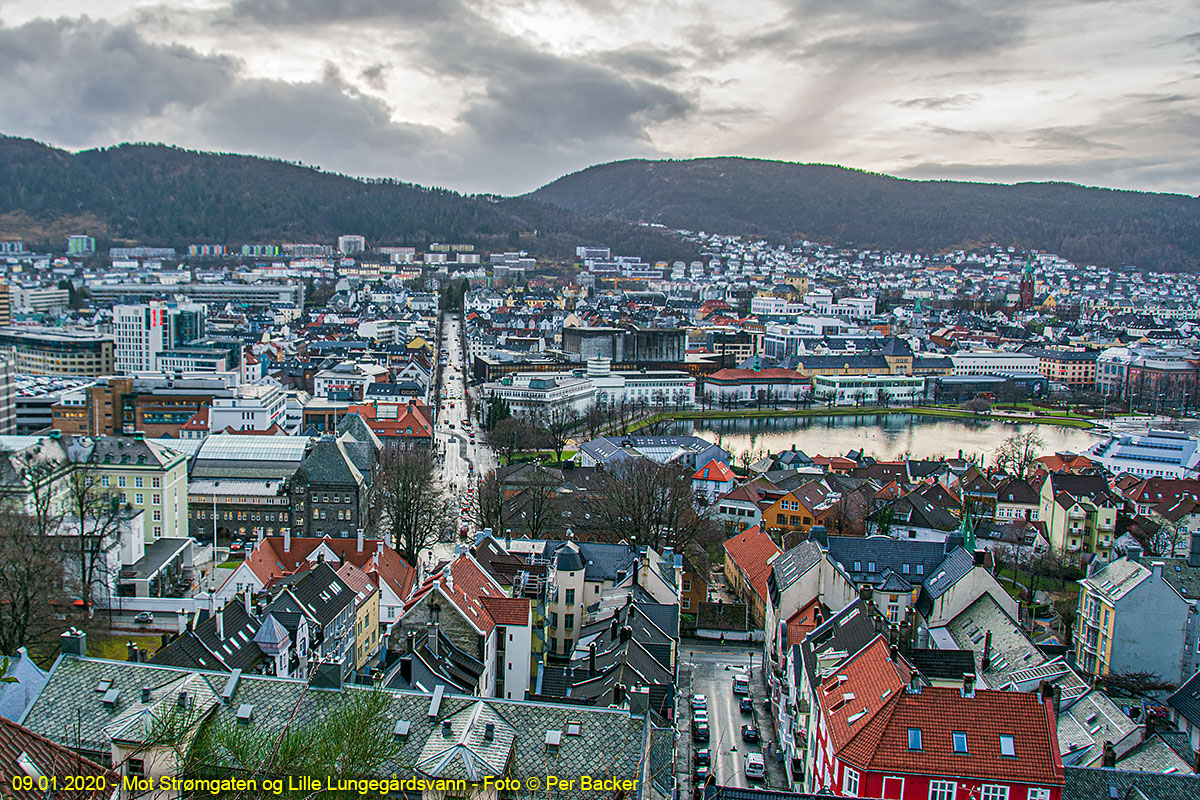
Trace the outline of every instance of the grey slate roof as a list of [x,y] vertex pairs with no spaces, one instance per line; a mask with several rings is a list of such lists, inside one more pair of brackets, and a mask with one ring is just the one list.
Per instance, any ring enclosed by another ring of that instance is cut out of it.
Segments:
[[[477,736],[481,737],[484,723],[496,716],[515,731],[510,760],[514,777],[593,774],[600,764],[608,775],[638,776],[643,743],[650,737],[650,773],[670,772],[670,749],[659,738],[675,736],[672,729],[647,728],[645,720],[631,717],[627,712],[600,708],[509,701],[445,694],[434,720],[429,721],[430,697],[427,693],[384,691],[388,700],[381,713],[390,721],[408,720],[410,725],[393,762],[381,766],[380,775],[412,776],[418,764],[428,765],[453,740],[485,756],[477,764],[493,764],[492,753],[480,753]],[[133,663],[64,656],[54,665],[46,688],[28,713],[23,723],[36,733],[63,744],[68,737],[89,752],[109,752],[108,727],[161,703],[173,701],[180,686],[197,695],[197,708],[206,709],[213,721],[232,726],[240,704],[254,706],[252,725],[259,729],[278,730],[290,719],[298,726],[321,718],[346,701],[352,693],[370,690],[351,686],[340,691],[314,690],[301,681],[284,678],[242,675],[228,706],[217,698],[228,677],[224,674]],[[96,688],[105,679],[121,691],[116,710],[106,709]],[[547,792],[550,797],[582,800],[589,795],[577,790]],[[546,747],[546,734],[553,729],[563,732],[558,748]],[[447,775],[465,767],[461,758],[445,760]],[[140,687],[152,688],[151,706],[140,704]],[[442,741],[442,721],[450,719],[453,736]],[[567,734],[568,722],[579,722],[579,735]]]
[[799,646],[803,664],[810,686],[819,686],[822,677],[816,673],[818,658],[824,654],[837,652],[844,653],[843,659],[857,652],[874,638],[877,632],[866,605],[861,599],[857,599],[812,630]]
[[1200,726],[1200,672],[1197,672],[1175,691],[1168,700],[1168,704],[1193,725]]
[[976,671],[973,650],[912,649],[906,657],[926,679],[958,681],[966,674],[974,675]]
[[28,655],[26,648],[21,647],[14,656],[10,656],[8,677],[14,678],[16,682],[0,684],[0,716],[16,721],[21,718],[28,707],[38,695],[45,683],[47,673],[37,666]]
[[1175,773],[1168,774],[1087,767],[1066,766],[1065,771],[1065,784],[1062,796],[1063,800],[1194,800],[1200,796],[1200,776]]
[[781,593],[787,589],[809,569],[821,560],[823,553],[819,545],[810,539],[793,547],[779,556],[772,564],[772,570],[768,580],[768,589],[773,603],[777,603]]
[[889,569],[907,582],[915,585],[920,583],[922,579],[932,575],[934,570],[946,557],[944,545],[938,542],[899,539],[888,536],[855,537],[829,536],[827,551],[831,559],[838,562],[857,583],[869,582],[876,585],[887,580],[884,574]]

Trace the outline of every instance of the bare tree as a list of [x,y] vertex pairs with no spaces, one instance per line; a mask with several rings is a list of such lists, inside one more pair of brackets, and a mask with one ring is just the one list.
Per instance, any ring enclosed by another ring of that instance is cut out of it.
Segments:
[[697,509],[691,479],[692,472],[683,465],[674,463],[661,464],[645,458],[630,458],[606,469],[594,490],[589,492],[581,502],[585,527],[593,534],[611,541],[623,540],[649,546],[657,550],[669,546],[681,553],[693,544],[704,546],[721,538],[721,527],[708,514]]
[[593,404],[585,413],[583,419],[584,425],[590,439],[594,439],[598,437],[604,425],[607,416],[604,408],[599,404]]
[[569,434],[580,424],[580,415],[571,407],[558,406],[548,410],[542,417],[541,422],[547,442],[555,454],[555,462],[559,463],[562,459],[562,453],[569,440]]
[[507,519],[505,504],[505,493],[496,471],[491,471],[481,476],[477,484],[476,497],[477,501],[476,514],[476,523],[482,529],[489,528],[500,537],[505,532]]
[[561,481],[552,472],[541,466],[534,466],[531,470],[523,488],[515,500],[519,515],[524,520],[526,528],[533,539],[540,539],[547,530],[558,512],[557,494],[562,487]]
[[13,653],[21,646],[49,644],[61,626],[56,618],[55,609],[69,607],[68,595],[64,590],[63,543],[58,537],[39,532],[37,519],[6,504],[0,511],[0,652]]
[[996,451],[993,459],[996,467],[1008,474],[1023,478],[1027,477],[1032,466],[1045,446],[1045,442],[1035,428],[1023,433],[1015,433],[1003,441]]
[[1148,551],[1151,555],[1174,558],[1181,543],[1185,537],[1183,530],[1177,521],[1173,522],[1165,519],[1161,519],[1156,530],[1148,536]]
[[373,527],[402,554],[410,564],[415,564],[422,550],[434,544],[449,533],[448,521],[443,511],[443,500],[440,488],[435,480],[436,462],[430,450],[405,450],[384,448],[379,457],[379,472],[371,488],[371,505],[374,510]]
[[489,435],[489,441],[499,455],[503,457],[505,464],[510,464],[517,452],[528,450],[536,446],[539,433],[526,424],[515,418],[510,417],[499,421]]
[[115,576],[110,574],[111,554],[119,547],[122,501],[121,493],[107,490],[99,484],[95,444],[84,439],[67,450],[74,466],[66,484],[72,513],[74,519],[70,534],[76,549],[80,596],[90,616],[92,610],[94,588],[98,583],[111,587]]

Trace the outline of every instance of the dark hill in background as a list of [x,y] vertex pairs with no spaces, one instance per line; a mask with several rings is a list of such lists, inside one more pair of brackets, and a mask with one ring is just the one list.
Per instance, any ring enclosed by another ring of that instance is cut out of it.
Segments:
[[360,233],[372,244],[422,245],[431,242],[470,242],[492,250],[518,246],[539,255],[570,257],[578,244],[609,244],[618,252],[654,259],[695,258],[696,249],[672,236],[610,219],[586,219],[561,208],[524,198],[492,199],[387,180],[359,180],[281,161],[245,156],[202,153],[161,145],[127,145],[72,154],[25,139],[0,137],[0,235],[22,237],[32,245],[49,245],[61,251],[70,232],[95,235],[100,246],[133,242],[181,249],[192,243],[242,244],[256,242],[307,241],[332,242],[338,234]]
[[988,184],[946,181],[912,181],[837,167],[737,158],[660,161],[630,160],[596,166],[565,176],[526,196],[586,215],[599,215],[627,221],[644,221],[712,233],[757,235],[776,240],[803,238],[821,242],[872,248],[933,252],[990,243],[1047,250],[1078,262],[1114,266],[1130,264],[1167,270],[1200,270],[1200,199],[1181,195],[1109,190],[1061,183]]

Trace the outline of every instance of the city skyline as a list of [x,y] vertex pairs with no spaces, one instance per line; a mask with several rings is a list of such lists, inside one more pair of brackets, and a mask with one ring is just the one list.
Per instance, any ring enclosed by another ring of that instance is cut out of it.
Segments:
[[385,0],[198,0],[177,4],[110,2],[44,4],[7,0],[0,7],[0,50],[8,55],[0,69],[0,131],[76,150],[131,141],[159,141],[191,148],[275,156],[358,176],[385,176],[469,192],[522,193],[588,165],[626,158],[682,158],[727,155],[839,164],[906,177],[995,181],[1060,180],[1117,188],[1194,193],[1200,170],[1195,131],[1200,130],[1200,12],[1184,3],[977,3],[943,0],[909,3],[750,0],[742,4],[490,2],[389,2]]

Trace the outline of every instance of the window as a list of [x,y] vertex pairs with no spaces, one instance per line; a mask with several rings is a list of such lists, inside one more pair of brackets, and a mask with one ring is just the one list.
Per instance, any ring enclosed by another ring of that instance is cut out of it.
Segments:
[[859,786],[859,773],[855,770],[848,767],[844,767],[842,786],[844,795],[853,797],[857,797]]
[[868,564],[868,572],[872,573],[876,572],[876,562],[870,561]]
[[1029,788],[1027,798],[1027,800],[1050,800],[1050,790],[1047,788]]
[[564,628],[569,630],[574,628],[575,616],[574,614],[569,613],[564,616]]
[[144,759],[129,758],[127,762],[127,773],[132,776],[141,776],[145,774],[144,769]]
[[1001,756],[1010,757],[1015,757],[1015,745],[1013,735],[1007,734],[1000,734],[999,739]]
[[963,731],[952,731],[953,751],[956,753],[968,753],[967,740],[967,734]]
[[139,476],[135,478],[135,483],[134,481],[135,488],[143,488],[144,484],[144,479]]
[[110,480],[109,476],[101,476],[101,487],[110,487]]
[[955,800],[956,784],[954,781],[934,780],[929,783],[929,800]]
[[565,601],[567,605],[573,605],[575,602],[575,589],[566,589],[565,592]]
[[984,785],[981,800],[1008,800],[1009,794],[1009,789],[1007,786],[995,785]]
[[152,477],[152,488],[161,488],[161,477]]
[[162,513],[160,509],[155,509],[153,512],[153,521],[157,522],[161,521],[161,515]]
[[134,501],[135,505],[142,505],[144,502],[144,497],[143,493],[135,493],[134,497]]
[[152,504],[157,505],[161,504],[161,494],[153,494],[152,497]]
[[922,750],[922,732],[920,728],[908,728],[908,750]]
[[126,487],[126,476],[118,476],[118,488],[122,488]]

